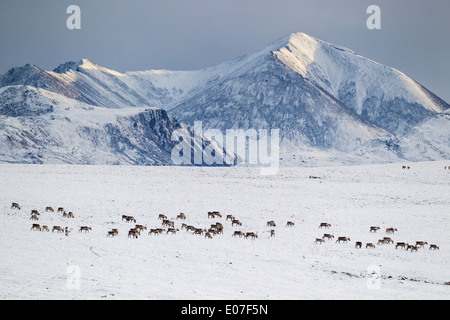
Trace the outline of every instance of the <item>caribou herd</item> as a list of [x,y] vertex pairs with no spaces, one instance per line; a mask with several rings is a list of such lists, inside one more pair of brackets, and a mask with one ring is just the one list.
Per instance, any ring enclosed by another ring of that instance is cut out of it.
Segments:
[[[224,224],[220,222],[215,222],[208,227],[202,226],[196,226],[182,222],[179,230],[175,225],[176,221],[170,219],[164,214],[158,214],[158,220],[161,220],[161,226],[149,229],[147,233],[150,236],[157,236],[161,234],[170,234],[174,235],[180,231],[180,229],[195,235],[201,235],[208,239],[213,239],[214,236],[224,234]],[[386,236],[377,241],[377,246],[392,244],[397,249],[402,249],[413,252],[418,252],[419,248],[424,248],[428,246],[429,250],[439,250],[439,246],[435,244],[428,244],[428,242],[421,240],[411,244],[407,242],[401,241],[395,243],[391,237]],[[135,217],[127,215],[122,215],[121,220],[135,225],[130,227],[127,233],[129,238],[138,239],[143,231],[148,229],[146,225],[138,224]],[[338,236],[334,242],[335,235],[325,232],[321,238],[315,238],[314,244],[323,244],[331,240],[336,244],[352,242],[350,238],[346,236]],[[231,235],[233,238],[258,239],[258,233],[253,231],[231,230],[233,231]],[[230,223],[231,227],[242,227],[242,222],[233,216],[227,213],[224,223]],[[76,215],[71,211],[67,212],[63,207],[58,207],[56,211],[63,217],[69,219],[74,219]],[[277,225],[274,220],[269,220],[266,224],[270,238],[275,237],[275,229]],[[62,233],[68,236],[71,230],[70,228],[56,225],[52,227],[51,232]],[[49,226],[33,223],[30,230],[33,231],[50,232]],[[38,221],[41,214],[38,210],[32,208],[29,220]],[[207,212],[207,219],[213,219],[222,218],[222,214],[218,211]],[[117,227],[105,232],[105,237],[115,237],[120,234]],[[331,224],[327,222],[321,222],[317,229],[328,229],[333,228]],[[93,229],[88,226],[79,226],[78,233],[87,233]],[[385,234],[393,235],[399,230],[394,227],[389,227],[385,229]],[[187,217],[186,213],[179,213],[174,220],[179,220],[186,221]],[[368,233],[377,233],[381,228],[378,226],[370,226]],[[22,210],[20,204],[13,202],[11,205],[11,210]],[[364,247],[368,249],[375,249],[376,245],[371,242],[366,242]],[[284,226],[287,228],[296,226],[293,221],[287,221]],[[364,246],[362,241],[356,241],[354,247],[360,249]],[[46,206],[45,212],[55,213],[53,207]]]
[[[423,248],[429,243],[425,241],[416,241],[415,244],[410,244],[406,242],[396,242],[395,249],[401,248],[402,249],[409,250],[412,252],[417,252],[419,248]],[[334,235],[330,234],[325,234],[320,238],[316,238],[315,243],[320,244],[324,243],[328,240],[334,239]],[[384,237],[378,240],[377,245],[394,244],[394,240],[390,237]],[[335,242],[336,243],[346,243],[351,241],[350,237],[343,236],[339,236]],[[394,234],[399,230],[393,227],[389,227],[384,230],[386,234]],[[377,231],[381,229],[379,226],[370,226],[369,233],[377,233]],[[354,247],[360,250],[363,246],[363,241],[356,241]],[[330,228],[331,224],[325,222],[320,224],[318,228]],[[377,246],[370,242],[366,242],[365,248],[373,249]],[[429,250],[439,250],[439,246],[435,244],[429,244]]]

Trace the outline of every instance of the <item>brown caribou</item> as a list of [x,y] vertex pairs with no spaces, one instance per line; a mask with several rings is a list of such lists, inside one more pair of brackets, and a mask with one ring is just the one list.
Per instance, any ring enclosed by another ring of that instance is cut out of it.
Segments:
[[276,227],[276,225],[275,221],[271,220],[273,221],[268,221],[266,224],[266,226],[272,227]]
[[21,210],[21,206],[17,203],[13,202],[11,205],[11,209],[16,209]]
[[344,237],[338,237],[338,238],[335,243],[339,243],[341,242],[348,243],[346,242],[351,241],[351,239],[347,237],[343,236]]
[[87,226],[81,226],[78,232],[82,232],[84,231],[85,233],[90,231],[91,229],[92,231],[92,228]]

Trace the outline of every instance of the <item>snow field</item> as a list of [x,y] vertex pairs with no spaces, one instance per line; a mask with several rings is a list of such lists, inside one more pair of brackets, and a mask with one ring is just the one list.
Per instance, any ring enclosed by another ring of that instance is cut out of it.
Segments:
[[[409,163],[411,170],[401,170],[401,164],[305,168],[281,168],[275,176],[259,176],[260,169],[242,167],[226,168],[39,165],[0,165],[0,171],[0,283],[0,298],[5,299],[332,299],[448,299],[450,295],[445,282],[450,281],[448,223],[450,203],[450,172],[443,169],[447,162]],[[180,231],[176,234],[148,235],[145,230],[138,239],[128,238],[127,231],[135,225],[121,220],[122,214],[135,216],[137,222],[150,228],[161,227],[160,213],[166,214]],[[415,252],[396,249],[394,245],[377,245],[377,241],[385,236],[411,243],[421,240],[440,245],[440,251],[429,251],[428,247]],[[224,234],[209,239],[181,229],[181,223],[207,228],[216,221],[224,224]],[[51,226],[58,225],[72,229],[68,236],[50,232],[30,231],[32,223]],[[60,213],[43,212],[46,206],[63,207],[75,214],[75,219],[63,218]],[[258,239],[247,239],[231,236],[235,230],[258,232]],[[332,233],[336,239],[315,245],[314,238],[321,238],[324,233]],[[244,224],[232,227],[230,221],[225,220],[226,214],[232,214]],[[42,212],[39,221],[29,220],[32,208]],[[222,218],[208,219],[207,212],[216,210],[222,212]],[[118,227],[119,235],[113,238],[106,237],[107,231]],[[351,237],[350,243],[334,243],[338,236]],[[80,225],[93,227],[89,233],[78,232]],[[392,236],[383,231],[389,226],[399,230]],[[21,203],[22,210],[10,209],[11,202]],[[375,243],[376,249],[364,249],[366,241]],[[186,220],[175,220],[180,211],[188,215]],[[331,223],[330,229],[317,228],[321,222]],[[369,227],[375,225],[381,228],[377,233],[369,233]],[[275,220],[277,227],[265,227],[268,220]],[[355,241],[363,241],[363,249],[354,248]],[[284,227],[288,220],[295,221],[295,227]],[[374,278],[377,285],[375,289],[367,283]],[[270,229],[275,229],[276,237],[270,237]],[[370,273],[375,267],[376,277]]]

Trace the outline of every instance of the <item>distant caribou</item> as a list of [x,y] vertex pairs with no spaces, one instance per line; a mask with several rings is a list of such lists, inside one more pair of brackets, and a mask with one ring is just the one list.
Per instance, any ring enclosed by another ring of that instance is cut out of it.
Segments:
[[331,224],[324,222],[322,223],[320,223],[319,228],[330,228],[331,226]]

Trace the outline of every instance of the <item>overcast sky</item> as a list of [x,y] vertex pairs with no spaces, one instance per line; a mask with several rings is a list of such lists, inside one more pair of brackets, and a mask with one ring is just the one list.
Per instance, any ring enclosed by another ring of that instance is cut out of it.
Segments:
[[[253,51],[291,33],[299,31],[329,42],[352,49],[356,53],[381,63],[398,69],[414,79],[445,100],[450,104],[450,0],[217,0],[45,0],[35,1],[13,0],[0,0],[0,74],[4,74],[8,69],[29,63],[50,71],[63,62],[85,58],[105,67],[122,72],[153,69],[192,70],[211,66]],[[366,26],[367,6],[377,4],[381,10],[381,30],[369,30]],[[81,30],[70,30],[66,28],[67,7],[74,4],[81,8]]]

